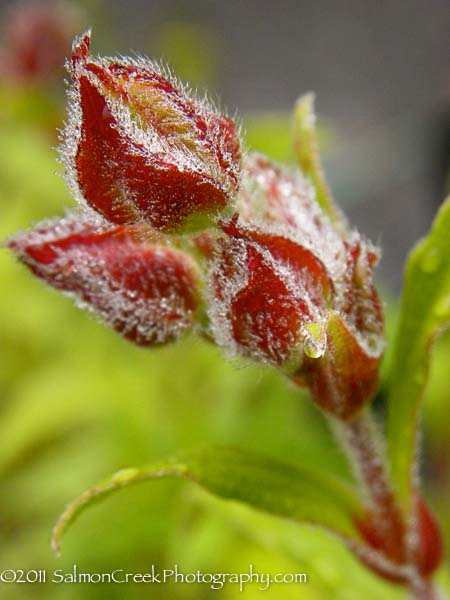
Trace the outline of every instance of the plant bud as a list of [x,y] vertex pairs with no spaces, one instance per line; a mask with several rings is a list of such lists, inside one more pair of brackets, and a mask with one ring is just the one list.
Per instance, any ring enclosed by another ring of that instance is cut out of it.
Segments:
[[[357,523],[358,528],[368,546],[385,556],[388,560],[397,565],[404,565],[411,559],[420,574],[427,578],[433,574],[442,562],[444,552],[442,536],[439,526],[423,499],[415,494],[415,515],[413,526],[415,531],[413,536],[407,533],[405,528],[401,531],[391,531],[389,539],[379,533],[375,525],[372,514],[368,512],[363,519]],[[370,562],[363,560],[367,566],[386,579],[404,583],[406,579],[393,576],[390,572],[385,570]]]
[[162,239],[137,226],[119,226],[103,228],[94,223],[70,215],[64,219],[45,222],[35,229],[12,240],[8,244],[34,273],[49,284],[82,301],[81,305],[100,315],[104,321],[125,337],[137,344],[146,346],[162,344],[174,340],[195,324],[199,303],[197,268],[188,254],[165,245]]
[[[212,301],[211,321],[216,334],[217,341],[223,345],[234,347],[241,354],[279,366],[283,365],[292,359],[292,353],[300,344],[302,323],[313,319],[317,312],[315,304],[325,307],[329,296],[331,283],[321,262],[308,250],[281,236],[267,234],[239,226],[235,220],[221,226],[228,237],[222,238],[220,257],[212,277],[213,293],[217,302]],[[309,274],[307,278],[302,277],[307,270]]]
[[216,113],[205,103],[195,99],[177,82],[154,63],[141,59],[101,59],[90,56],[90,35],[86,34],[74,43],[71,66],[73,85],[70,95],[71,106],[62,149],[62,156],[70,186],[80,202],[88,204],[114,224],[143,222],[166,232],[202,229],[219,215],[230,213],[239,184],[240,170],[240,144],[233,121]]
[[381,305],[372,280],[372,270],[377,260],[377,252],[354,232],[343,233],[334,227],[315,202],[313,190],[299,174],[290,174],[257,155],[250,158],[238,205],[242,209],[240,221],[237,215],[230,221],[221,223],[223,234],[209,277],[211,301],[210,319],[214,337],[218,343],[254,360],[263,361],[284,368],[298,385],[308,385],[315,401],[324,409],[340,419],[350,419],[375,392],[378,379],[378,367],[383,348],[383,321]]
[[316,202],[313,187],[299,172],[289,172],[271,161],[265,156],[259,153],[254,153],[248,156],[244,164],[244,175],[241,188],[237,202],[237,211],[242,222],[250,224],[260,222],[266,226],[283,227],[293,230],[304,230],[320,227],[322,223],[322,212]]
[[441,563],[444,557],[444,547],[442,535],[438,522],[422,498],[416,495],[416,510],[417,528],[418,536],[417,543],[416,562],[418,569],[424,576],[428,577],[434,573]]

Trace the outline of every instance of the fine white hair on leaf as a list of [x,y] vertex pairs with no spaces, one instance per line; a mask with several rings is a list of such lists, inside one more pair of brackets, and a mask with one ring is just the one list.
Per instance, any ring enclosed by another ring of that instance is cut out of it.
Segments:
[[[292,300],[305,304],[308,311],[302,315],[302,323],[297,334],[293,332],[292,341],[294,345],[307,336],[306,323],[326,324],[330,310],[340,314],[359,345],[369,357],[380,357],[384,347],[376,301],[372,293],[372,267],[378,256],[377,249],[353,230],[337,231],[316,201],[314,189],[298,170],[291,170],[273,164],[261,154],[252,154],[244,162],[242,185],[237,201],[238,216],[235,226],[242,228],[245,240],[228,242],[228,260],[235,264],[237,272],[221,274],[219,257],[210,271],[210,317],[214,336],[218,344],[238,353],[250,354],[254,360],[268,360],[260,348],[258,335],[253,335],[250,321],[244,349],[234,340],[231,319],[231,306],[251,274],[245,257],[247,248],[253,247],[275,278],[284,284]],[[264,241],[265,235],[274,240],[282,238],[307,250],[323,265],[324,273],[331,280],[332,289],[326,304],[319,299],[324,296],[321,280],[317,281],[306,263],[303,269],[287,258],[275,257]],[[271,340],[270,331],[266,331],[266,342],[269,350],[274,350],[276,355],[283,356],[279,340]],[[267,324],[272,317],[269,311],[263,314],[248,315],[258,332],[258,318]],[[219,277],[221,293],[216,298],[214,282]],[[353,295],[352,305],[348,306],[348,293]],[[357,259],[352,259],[351,248],[355,248]],[[349,268],[349,260],[355,260],[354,267]],[[284,354],[285,360],[290,356],[288,349]],[[261,289],[261,295],[271,291]],[[268,296],[266,300],[270,306],[271,300]],[[369,253],[373,256],[369,265]]]
[[[164,126],[162,131],[155,126],[129,102],[113,92],[95,73],[88,69],[84,60],[79,60],[73,65],[68,62],[67,67],[71,73],[73,82],[68,91],[69,108],[67,120],[60,137],[61,142],[58,148],[67,183],[71,193],[81,206],[87,204],[79,184],[76,159],[83,133],[83,119],[79,78],[84,77],[100,93],[115,121],[110,125],[117,130],[123,143],[130,154],[146,159],[152,169],[165,170],[169,164],[180,172],[196,173],[199,178],[199,184],[213,183],[231,201],[234,197],[240,181],[240,167],[228,149],[225,129],[219,120],[215,106],[207,99],[198,100],[189,88],[175,77],[167,66],[138,55],[134,57],[89,57],[85,60],[108,73],[111,66],[129,67],[148,74],[149,83],[154,75],[164,78],[174,89],[178,95],[175,101],[172,96],[145,85],[136,93],[148,95],[149,107],[158,113],[158,118]],[[134,199],[129,186],[125,184],[118,200],[128,205],[135,219],[141,216],[133,211]],[[183,102],[192,106],[195,113],[205,126],[205,137],[199,136],[195,120],[185,112]],[[131,97],[135,86],[143,85],[132,73],[128,82],[121,81],[124,91],[129,86]],[[111,165],[112,172],[119,170],[119,165]]]
[[[46,220],[36,225],[35,229],[19,235],[8,242],[22,260],[42,279],[76,301],[77,306],[89,310],[125,336],[140,344],[160,344],[176,339],[195,324],[196,268],[189,256],[165,246],[155,245],[165,242],[159,233],[154,242],[138,236],[124,237],[115,243],[114,238],[99,238],[99,246],[91,242],[97,238],[89,237],[110,232],[114,234],[115,230],[93,211],[84,215],[74,211],[60,219]],[[33,248],[44,248],[44,255],[52,252],[52,259],[48,262],[34,253]],[[72,239],[74,241],[61,246],[59,242]]]

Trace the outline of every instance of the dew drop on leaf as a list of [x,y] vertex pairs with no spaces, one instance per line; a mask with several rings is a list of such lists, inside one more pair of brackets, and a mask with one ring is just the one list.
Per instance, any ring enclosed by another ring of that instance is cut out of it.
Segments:
[[314,359],[322,357],[325,351],[325,345],[320,344],[317,340],[312,337],[306,337],[304,341],[304,347],[303,347],[305,355],[309,357]]

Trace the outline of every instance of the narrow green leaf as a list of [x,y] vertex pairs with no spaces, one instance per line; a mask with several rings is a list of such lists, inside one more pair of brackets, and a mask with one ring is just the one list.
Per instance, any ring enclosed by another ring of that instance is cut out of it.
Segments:
[[393,356],[390,374],[390,390],[387,421],[388,451],[393,479],[396,484],[399,499],[405,508],[409,509],[416,451],[417,417],[420,400],[423,394],[427,379],[431,347],[435,338],[450,322],[450,198],[448,198],[440,209],[430,232],[412,251],[406,265],[405,280],[400,317],[393,352]]
[[316,128],[316,118],[314,110],[314,94],[310,93],[300,97],[296,105],[294,115],[294,149],[297,162],[303,172],[311,181],[314,186],[318,203],[332,221],[341,221],[343,218],[333,201],[332,195],[326,181],[321,162],[318,146]]
[[342,482],[326,474],[290,465],[250,452],[228,447],[214,447],[183,454],[167,462],[139,468],[131,468],[120,471],[108,479],[86,491],[67,507],[54,529],[51,548],[59,555],[62,536],[77,516],[92,504],[127,486],[147,480],[173,476],[192,480],[217,496],[243,502],[261,510],[296,521],[313,523],[329,529],[346,538],[361,539],[354,522],[363,515],[363,508],[354,492]]

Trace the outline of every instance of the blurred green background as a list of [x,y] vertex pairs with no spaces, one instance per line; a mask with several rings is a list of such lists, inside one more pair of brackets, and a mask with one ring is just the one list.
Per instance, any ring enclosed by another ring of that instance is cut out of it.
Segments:
[[[80,571],[109,572],[118,568],[137,573],[148,571],[153,563],[162,570],[177,563],[182,572],[247,572],[250,562],[255,571],[277,573],[306,572],[309,580],[306,585],[274,585],[264,593],[266,598],[350,599],[404,598],[404,593],[369,574],[329,535],[312,527],[294,525],[229,502],[213,499],[190,483],[164,481],[147,483],[116,495],[86,513],[68,534],[61,559],[56,559],[48,546],[51,530],[64,506],[89,485],[120,468],[157,461],[179,450],[211,442],[232,443],[300,464],[330,469],[346,478],[351,476],[340,450],[335,446],[321,416],[308,399],[271,370],[238,362],[226,362],[217,350],[196,339],[188,338],[174,346],[152,351],[136,348],[73,306],[72,302],[35,279],[5,250],[0,251],[0,540],[0,569],[71,569],[75,563]],[[1,240],[43,218],[59,215],[72,203],[56,165],[56,127],[61,124],[64,112],[63,74],[60,68],[41,77],[2,75],[0,87],[0,234]],[[425,401],[422,461],[425,493],[442,524],[448,543],[450,538],[450,439],[448,366],[450,359],[450,335],[443,336],[433,352],[432,373]],[[171,63],[178,74],[201,88],[208,86],[218,89],[223,59],[214,29],[176,12],[153,31],[152,49]],[[255,584],[247,586],[242,594],[234,584],[212,592],[207,585],[7,585],[0,584],[0,593],[9,598],[163,598],[252,598],[262,593]],[[263,151],[277,159],[291,161],[290,117],[285,108],[262,113],[243,113],[242,118],[249,148]],[[104,2],[79,2],[65,14],[69,30],[77,31],[92,23],[100,36],[93,46],[100,52],[113,52],[120,24],[112,19]],[[388,307],[388,338],[395,324],[398,291],[381,281]],[[331,118],[321,129],[324,152],[332,153],[339,135]],[[442,585],[448,587],[449,574],[444,564],[439,576]],[[376,406],[383,413],[383,384]],[[7,19],[4,24],[4,47],[8,48]],[[15,3],[8,3],[9,15]]]

